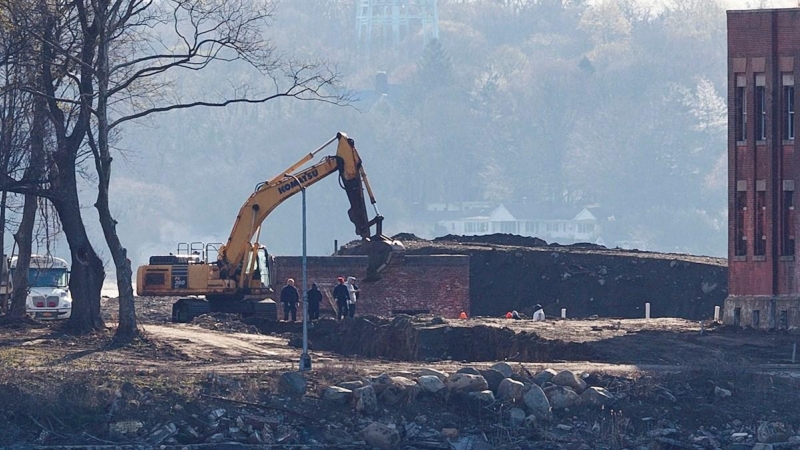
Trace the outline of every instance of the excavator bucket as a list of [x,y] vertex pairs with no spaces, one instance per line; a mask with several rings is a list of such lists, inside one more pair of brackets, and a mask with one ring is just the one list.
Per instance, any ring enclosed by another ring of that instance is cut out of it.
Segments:
[[373,282],[380,279],[380,272],[384,271],[396,255],[404,253],[405,249],[403,245],[400,241],[391,239],[382,235],[377,235],[369,238],[365,239],[363,245],[367,246],[368,264],[366,278],[362,281],[367,282]]

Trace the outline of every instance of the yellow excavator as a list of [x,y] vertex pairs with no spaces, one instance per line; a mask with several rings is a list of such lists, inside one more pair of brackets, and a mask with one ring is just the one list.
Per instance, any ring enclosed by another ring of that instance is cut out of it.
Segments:
[[[277,319],[277,304],[269,298],[275,291],[270,275],[273,271],[273,259],[258,241],[262,222],[283,201],[334,173],[339,173],[339,184],[346,192],[350,205],[348,215],[368,252],[367,282],[377,280],[394,255],[403,251],[403,244],[382,234],[383,217],[378,212],[375,199],[353,140],[342,132],[270,180],[258,184],[252,194],[240,209],[226,244],[209,244],[198,242],[179,244],[177,253],[163,256],[151,256],[148,265],[140,266],[137,272],[137,295],[182,297],[172,306],[172,322],[190,322],[194,317],[210,312],[240,313],[245,316],[257,316]],[[314,157],[333,142],[337,142],[337,154],[325,156],[318,162],[303,169]],[[364,193],[365,188],[375,212],[375,217],[369,220]],[[216,250],[216,261],[209,261]],[[374,225],[376,232],[370,232]]]

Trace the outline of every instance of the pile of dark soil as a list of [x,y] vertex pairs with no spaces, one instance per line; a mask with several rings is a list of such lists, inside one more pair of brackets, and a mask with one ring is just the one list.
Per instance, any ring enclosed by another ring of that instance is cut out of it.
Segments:
[[[601,317],[642,318],[645,314],[645,303],[651,303],[651,317],[676,317],[694,320],[708,319],[713,316],[715,306],[722,306],[727,295],[727,262],[723,258],[612,249],[592,244],[578,244],[567,246],[548,244],[541,239],[503,234],[482,236],[447,236],[430,241],[418,238],[403,240],[408,255],[461,254],[470,255],[470,295],[472,316],[503,316],[507,311],[516,310],[530,316],[536,303],[542,304],[548,315],[559,316],[562,308],[566,308],[568,317],[579,318],[597,315]],[[364,254],[359,241],[354,241],[340,248],[339,254]],[[396,238],[411,237],[400,234]]]

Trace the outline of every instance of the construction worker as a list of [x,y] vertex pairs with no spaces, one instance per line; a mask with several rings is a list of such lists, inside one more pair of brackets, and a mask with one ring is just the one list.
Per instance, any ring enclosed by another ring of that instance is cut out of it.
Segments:
[[532,319],[534,321],[545,321],[545,314],[541,305],[537,303],[534,307],[534,311]]
[[318,289],[317,283],[312,283],[311,288],[307,293],[308,308],[309,320],[314,320],[319,319],[319,314],[320,304],[322,300],[322,293]]
[[294,279],[289,278],[280,295],[280,300],[283,306],[284,316],[284,321],[288,321],[290,313],[291,315],[292,322],[296,322],[297,309],[297,305],[299,301],[299,294],[296,288]]
[[333,297],[336,303],[337,311],[337,319],[341,320],[342,319],[348,316],[348,304],[350,297],[349,293],[348,288],[344,283],[345,279],[341,276],[337,278],[337,285],[333,290]]
[[356,282],[356,278],[350,275],[345,283],[347,287],[349,296],[348,305],[348,314],[350,318],[354,318],[356,303],[360,294],[360,290]]

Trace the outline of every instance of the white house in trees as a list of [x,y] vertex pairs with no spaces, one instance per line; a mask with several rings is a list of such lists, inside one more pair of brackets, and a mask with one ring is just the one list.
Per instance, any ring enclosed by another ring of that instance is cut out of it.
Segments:
[[584,242],[595,242],[601,233],[597,217],[586,207],[554,207],[548,204],[531,205],[527,204],[503,204],[491,206],[484,202],[473,202],[468,204],[450,204],[439,207],[429,204],[429,210],[446,212],[453,217],[460,212],[459,216],[438,221],[437,233],[460,235],[484,235],[498,233],[504,233],[541,238],[549,242],[567,243]]

